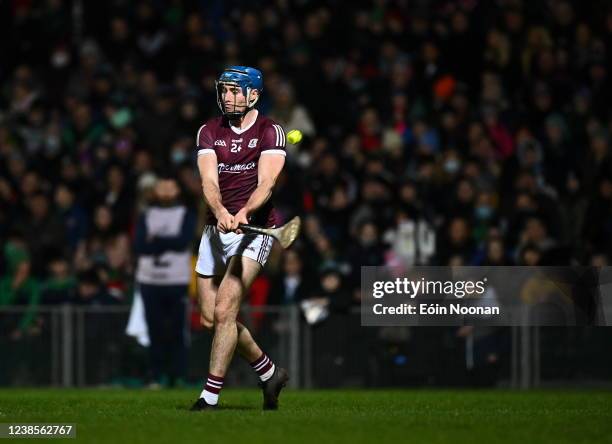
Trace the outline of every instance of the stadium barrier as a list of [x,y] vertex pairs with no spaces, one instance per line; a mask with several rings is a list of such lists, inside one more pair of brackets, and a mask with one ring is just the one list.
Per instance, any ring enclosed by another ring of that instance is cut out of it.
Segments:
[[[600,353],[612,338],[612,329],[601,327],[475,327],[468,336],[459,335],[457,327],[361,327],[359,307],[347,312],[330,314],[328,318],[314,325],[307,323],[297,306],[280,307],[243,307],[240,320],[247,325],[264,350],[290,371],[292,388],[359,387],[462,386],[492,386],[522,389],[553,385],[569,385],[602,384],[609,380],[612,356]],[[0,386],[51,386],[74,387],[97,386],[141,386],[146,380],[148,361],[147,349],[125,333],[131,307],[123,306],[89,307],[65,305],[37,307],[35,320],[28,331],[19,337],[13,337],[15,327],[28,311],[27,306],[0,307]],[[190,353],[187,381],[198,381],[207,373],[211,333],[196,328],[190,331]],[[237,358],[233,362],[227,378],[228,386],[254,385],[257,380],[248,364]]]

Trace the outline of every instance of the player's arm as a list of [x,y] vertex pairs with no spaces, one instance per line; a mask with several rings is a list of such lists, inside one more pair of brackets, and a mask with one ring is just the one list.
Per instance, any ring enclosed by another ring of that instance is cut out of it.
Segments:
[[198,150],[197,162],[200,175],[204,198],[213,214],[217,220],[217,227],[220,231],[225,232],[229,230],[233,223],[233,217],[223,205],[219,184],[218,175],[218,163],[216,154],[213,148],[213,138],[207,125],[203,125],[199,130],[196,139]]
[[217,220],[217,228],[224,233],[231,230],[234,218],[223,205],[218,180],[218,164],[216,154],[211,150],[213,152],[208,152],[198,155],[198,167],[200,174],[203,192],[205,200]]
[[248,217],[268,201],[272,194],[273,189],[284,165],[285,159],[285,155],[273,154],[265,154],[260,157],[258,167],[258,183],[257,187],[251,195],[244,208]]
[[267,202],[270,198],[275,185],[285,162],[285,156],[281,154],[269,154],[264,151],[260,157],[258,167],[258,185],[251,195],[243,208],[235,215],[232,229],[237,230],[239,223],[248,224],[248,219],[253,213]]
[[258,209],[268,201],[271,196],[276,181],[284,165],[286,152],[285,150],[286,140],[284,131],[280,125],[273,123],[265,129],[261,142],[262,146],[262,150],[260,154],[258,166],[258,184],[245,205],[234,217],[233,229],[236,230],[239,224],[248,224],[249,217]]

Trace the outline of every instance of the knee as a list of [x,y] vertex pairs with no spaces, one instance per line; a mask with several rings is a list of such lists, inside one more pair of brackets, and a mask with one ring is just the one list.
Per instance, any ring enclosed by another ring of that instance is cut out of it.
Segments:
[[201,315],[200,318],[200,322],[204,329],[211,331],[214,330],[214,319],[209,316]]
[[234,323],[236,320],[236,315],[234,311],[230,307],[220,306],[216,306],[214,314],[214,325],[222,325],[230,323]]

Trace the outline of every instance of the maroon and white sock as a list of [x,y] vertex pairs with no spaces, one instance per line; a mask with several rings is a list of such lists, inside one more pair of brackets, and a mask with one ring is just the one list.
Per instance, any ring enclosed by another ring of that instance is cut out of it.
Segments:
[[204,389],[201,393],[200,398],[204,398],[207,404],[212,405],[217,405],[218,401],[219,394],[223,386],[224,378],[222,377],[215,376],[209,373]]
[[275,369],[275,365],[267,355],[264,352],[259,358],[250,364],[257,374],[262,382],[268,381],[273,374]]

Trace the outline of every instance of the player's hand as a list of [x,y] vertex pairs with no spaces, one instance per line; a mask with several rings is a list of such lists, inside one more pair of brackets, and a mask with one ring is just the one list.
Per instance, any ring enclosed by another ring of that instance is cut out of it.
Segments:
[[245,208],[242,208],[234,217],[234,223],[232,227],[232,231],[234,231],[238,234],[242,234],[242,230],[239,229],[239,225],[242,224],[249,224],[247,212]]
[[220,214],[216,216],[217,220],[217,229],[222,233],[226,233],[232,231],[232,227],[234,223],[234,218],[225,208]]

